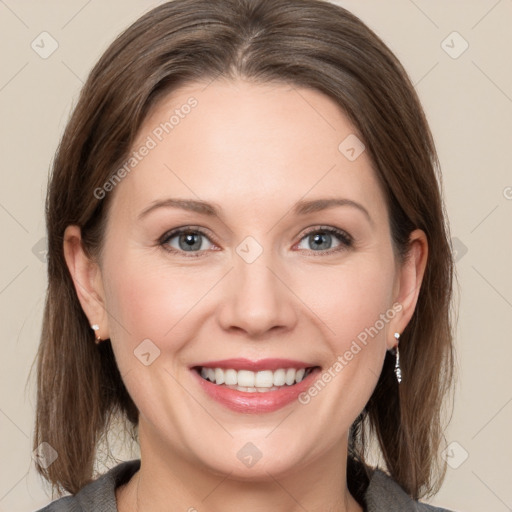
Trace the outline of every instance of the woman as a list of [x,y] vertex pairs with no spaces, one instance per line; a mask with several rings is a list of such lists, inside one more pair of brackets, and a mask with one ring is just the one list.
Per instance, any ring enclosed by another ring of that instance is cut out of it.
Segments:
[[[39,471],[55,488],[77,495],[62,498],[42,510],[126,511],[195,510],[355,511],[441,510],[415,501],[438,491],[445,471],[437,456],[442,443],[441,406],[452,380],[453,354],[450,315],[453,265],[438,178],[438,161],[432,137],[417,96],[403,68],[383,42],[357,18],[338,6],[318,0],[178,0],[161,5],[142,17],[112,43],[89,76],[56,155],[47,200],[49,286],[38,363],[38,400],[34,447],[41,451]],[[93,482],[96,448],[117,418],[126,419],[140,445],[140,459],[121,463]],[[370,466],[368,452],[373,439],[382,456],[378,468]]]

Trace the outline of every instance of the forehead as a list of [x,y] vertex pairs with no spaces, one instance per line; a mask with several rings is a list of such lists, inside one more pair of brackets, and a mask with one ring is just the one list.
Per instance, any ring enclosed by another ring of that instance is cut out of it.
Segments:
[[[330,98],[318,91],[287,84],[258,84],[240,80],[189,84],[170,93],[154,106],[142,125],[130,154],[139,153],[137,160],[115,192],[130,210],[144,207],[148,202],[170,196],[199,197],[239,207],[264,208],[267,202],[286,202],[304,197],[348,195],[376,206],[384,202],[371,162],[365,151],[358,155],[358,132],[338,105]],[[346,154],[347,145],[355,148],[357,158],[353,158],[354,152]]]

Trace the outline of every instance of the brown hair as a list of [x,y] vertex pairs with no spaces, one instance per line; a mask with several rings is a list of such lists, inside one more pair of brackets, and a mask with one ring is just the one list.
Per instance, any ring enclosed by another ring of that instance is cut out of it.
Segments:
[[427,233],[429,257],[416,309],[400,340],[400,359],[405,381],[398,387],[393,371],[394,358],[388,353],[376,389],[351,431],[350,454],[365,461],[368,433],[375,435],[390,475],[415,499],[437,491],[446,471],[437,458],[442,437],[442,400],[451,387],[453,368],[451,305],[453,263],[440,188],[439,162],[431,134],[416,92],[401,64],[384,43],[359,19],[339,6],[320,0],[177,0],[160,5],[140,18],[111,44],[89,75],[62,139],[53,164],[46,205],[48,240],[48,287],[41,341],[37,357],[37,403],[34,448],[46,441],[58,452],[58,457],[47,469],[38,465],[38,471],[56,487],[74,493],[91,481],[98,446],[116,414],[127,419],[135,438],[139,414],[121,379],[109,340],[98,346],[78,300],[63,254],[63,236],[66,226],[76,223],[82,230],[84,247],[92,255],[99,254],[110,195],[98,201],[94,194],[122,164],[150,108],[166,94],[184,84],[197,80],[241,77],[254,82],[280,82],[316,89],[333,99],[349,117],[363,139],[387,198],[394,247],[400,256],[407,257],[409,233],[417,227]]

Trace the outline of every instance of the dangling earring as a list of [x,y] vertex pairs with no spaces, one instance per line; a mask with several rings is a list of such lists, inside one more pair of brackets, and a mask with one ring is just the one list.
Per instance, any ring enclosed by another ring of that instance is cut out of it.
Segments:
[[95,343],[98,344],[102,341],[101,337],[97,334],[98,329],[99,331],[99,326],[98,324],[94,324],[90,326],[95,333]]
[[398,347],[400,335],[397,331],[394,335],[394,336],[397,341],[397,343],[395,349],[395,354],[396,358],[394,371],[398,382],[400,385],[402,378],[402,374],[400,366],[399,353],[399,347]]

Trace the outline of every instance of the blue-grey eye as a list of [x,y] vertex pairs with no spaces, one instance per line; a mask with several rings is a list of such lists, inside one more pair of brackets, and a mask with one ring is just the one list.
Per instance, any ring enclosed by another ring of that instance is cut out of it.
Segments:
[[351,241],[349,237],[341,231],[333,228],[325,229],[317,229],[305,235],[302,240],[307,242],[309,243],[309,247],[304,247],[302,241],[298,245],[299,248],[315,251],[321,251],[334,249],[342,245],[349,246],[351,245]]
[[189,230],[184,230],[180,231],[176,231],[168,235],[164,241],[165,244],[178,251],[193,252],[200,251],[208,249],[208,243],[210,243],[207,237],[201,232]]

